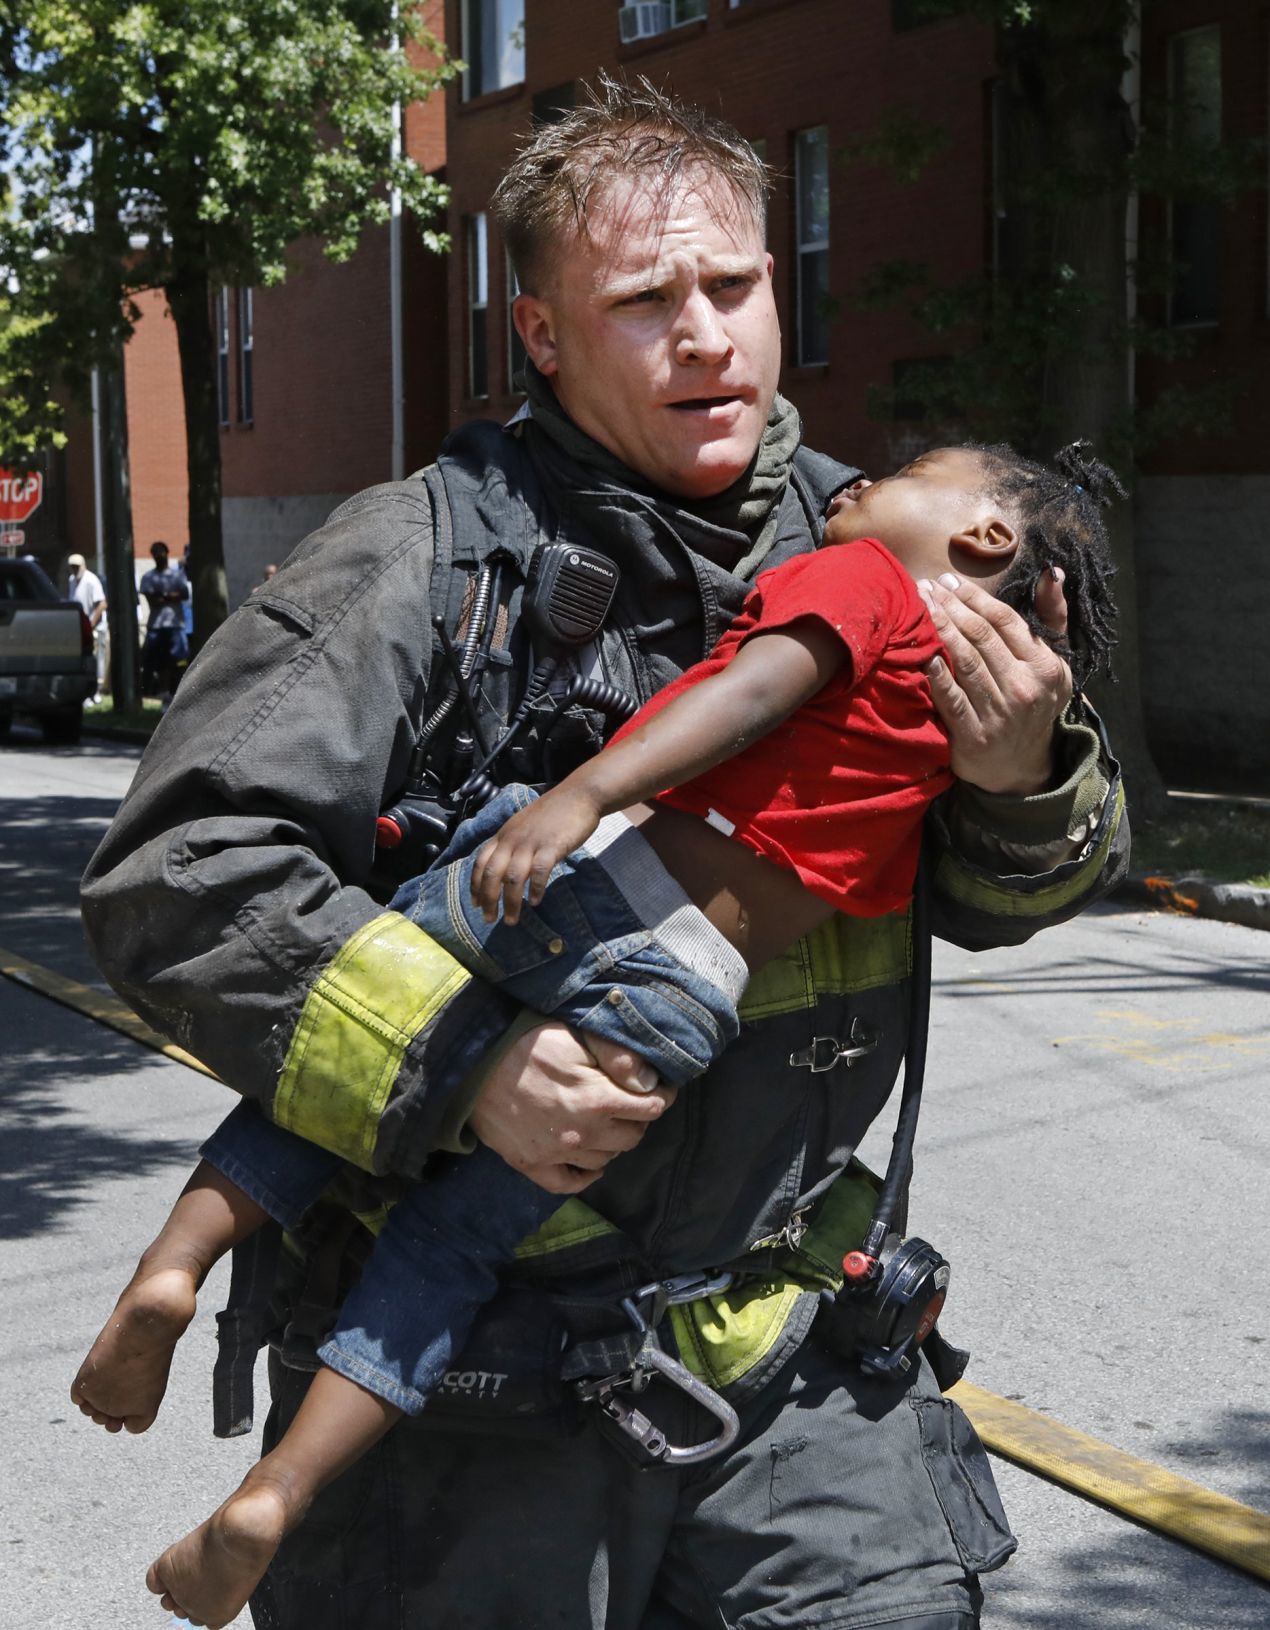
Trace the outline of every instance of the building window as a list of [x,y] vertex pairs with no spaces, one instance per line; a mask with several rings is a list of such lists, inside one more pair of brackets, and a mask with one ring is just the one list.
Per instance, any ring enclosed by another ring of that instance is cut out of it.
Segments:
[[634,0],[634,3],[620,3],[619,8],[619,36],[622,43],[630,43],[666,32],[673,28],[700,20],[707,15],[708,0]]
[[222,288],[215,293],[213,307],[213,322],[217,348],[217,383],[218,417],[221,427],[227,427],[230,423],[229,357],[230,337],[229,296],[228,289]]
[[[1219,260],[1220,206],[1212,199],[1182,196],[1171,199],[1168,214],[1170,256],[1173,262],[1173,278],[1169,306],[1169,321],[1175,325],[1216,323],[1219,317]],[[1173,142],[1192,153],[1218,147],[1222,132],[1222,94],[1219,26],[1209,26],[1174,35],[1168,42],[1169,129]]]
[[894,32],[904,32],[948,17],[955,10],[948,0],[891,0],[891,25]]
[[505,255],[508,343],[507,372],[509,392],[522,393],[524,388],[522,377],[527,361],[527,353],[520,335],[516,328],[512,308],[515,300],[520,292],[518,280],[510,256]]
[[253,372],[254,332],[253,290],[248,287],[238,289],[237,313],[238,323],[238,419],[241,424],[250,425],[254,420],[254,376]]
[[795,362],[801,366],[828,362],[829,238],[829,169],[828,126],[815,126],[795,133],[796,276],[795,285]]
[[569,81],[534,94],[531,101],[531,122],[535,127],[559,121],[576,106],[576,88],[574,82]]
[[467,65],[463,81],[464,98],[468,99],[523,82],[525,75],[525,35],[524,0],[463,0],[462,23],[462,56]]
[[487,216],[484,212],[468,217],[466,236],[468,303],[468,383],[470,397],[484,397],[488,395],[488,241]]

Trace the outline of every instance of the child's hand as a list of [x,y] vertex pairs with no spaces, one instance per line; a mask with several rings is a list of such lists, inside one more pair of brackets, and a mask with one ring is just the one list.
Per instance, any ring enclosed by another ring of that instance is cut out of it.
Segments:
[[597,826],[600,813],[584,795],[558,787],[512,817],[477,855],[472,872],[472,898],[488,922],[496,922],[501,898],[504,922],[514,925],[519,919],[526,882],[531,906],[541,903],[552,868],[590,836]]

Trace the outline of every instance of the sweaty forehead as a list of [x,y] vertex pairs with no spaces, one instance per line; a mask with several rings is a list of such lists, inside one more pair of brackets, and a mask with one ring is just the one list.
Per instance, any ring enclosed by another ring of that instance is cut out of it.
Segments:
[[650,178],[617,177],[588,203],[585,227],[576,246],[606,275],[630,276],[651,271],[658,263],[686,253],[700,260],[747,262],[764,253],[761,233],[751,206],[720,177],[701,172],[662,183]]

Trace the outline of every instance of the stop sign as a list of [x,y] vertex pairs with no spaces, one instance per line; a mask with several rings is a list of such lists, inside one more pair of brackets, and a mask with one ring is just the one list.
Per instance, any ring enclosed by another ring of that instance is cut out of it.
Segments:
[[16,473],[0,468],[0,523],[11,525],[20,525],[30,518],[42,501],[43,478],[40,472]]

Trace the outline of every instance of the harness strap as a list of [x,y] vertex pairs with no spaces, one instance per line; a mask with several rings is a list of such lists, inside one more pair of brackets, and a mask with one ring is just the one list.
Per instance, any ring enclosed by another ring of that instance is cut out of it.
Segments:
[[251,1430],[254,1416],[253,1378],[256,1359],[269,1334],[271,1304],[281,1249],[282,1227],[271,1220],[233,1249],[230,1287],[225,1308],[216,1314],[218,1352],[213,1371],[213,1431],[218,1438],[241,1436]]

